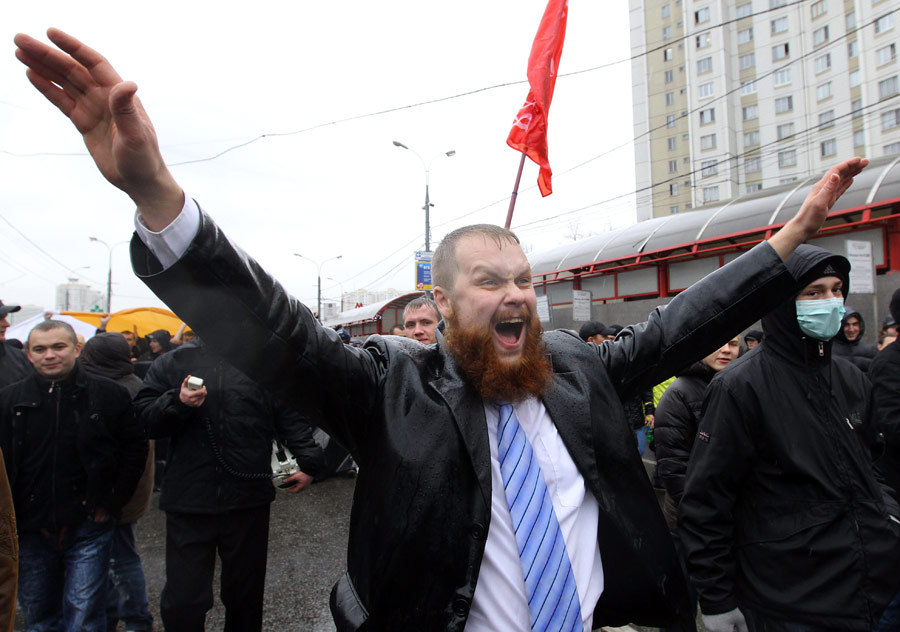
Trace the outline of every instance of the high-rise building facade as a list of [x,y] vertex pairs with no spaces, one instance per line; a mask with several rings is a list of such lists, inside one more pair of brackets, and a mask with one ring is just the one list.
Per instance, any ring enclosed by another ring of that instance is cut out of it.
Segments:
[[87,284],[79,283],[78,279],[70,278],[67,283],[57,285],[55,309],[59,311],[89,311],[100,312],[105,310],[106,297],[104,293],[94,290]]
[[668,215],[815,176],[843,158],[858,154],[871,158],[900,153],[900,67],[897,57],[900,0],[630,0],[637,201],[639,220]]

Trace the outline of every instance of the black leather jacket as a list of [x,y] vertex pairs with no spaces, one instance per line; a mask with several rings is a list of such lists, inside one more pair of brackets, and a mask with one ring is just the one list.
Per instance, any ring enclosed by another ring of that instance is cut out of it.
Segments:
[[[314,477],[323,464],[323,452],[312,438],[312,430],[300,413],[288,407],[195,339],[161,356],[154,361],[134,401],[139,417],[150,438],[171,437],[166,471],[159,503],[162,510],[184,513],[221,513],[228,510],[249,508],[272,502],[276,495],[271,479],[272,440],[277,435],[294,454],[302,471]],[[185,405],[178,399],[182,382],[188,374],[203,378],[208,394],[202,406],[194,408]]]
[[[831,344],[805,337],[797,323],[793,297],[764,317],[765,342],[718,373],[709,384],[703,415],[691,456],[680,514],[680,533],[688,554],[688,567],[704,614],[718,614],[746,605],[773,617],[829,629],[871,631],[900,584],[900,509],[874,471],[877,433],[872,422],[871,389],[863,373],[842,358],[833,358]],[[801,246],[787,264],[799,279],[833,256],[820,248]]]
[[[488,436],[482,400],[463,377],[438,336],[438,344],[426,347],[405,338],[371,336],[362,350],[345,346],[335,332],[318,324],[311,313],[225,237],[205,214],[198,234],[182,259],[164,271],[139,239],[132,240],[132,258],[136,273],[193,328],[235,365],[299,408],[315,405],[322,411],[322,428],[349,449],[360,466],[351,519],[347,572],[332,592],[332,609],[338,630],[464,630],[490,527],[491,478]],[[556,379],[543,401],[586,484],[601,506],[598,536],[606,586],[594,613],[594,626],[639,623],[658,625],[679,620],[684,629],[694,629],[693,613],[668,531],[622,410],[621,400],[665,379],[696,357],[711,352],[779,301],[793,286],[793,280],[771,247],[765,244],[676,297],[665,310],[654,310],[648,322],[623,330],[616,342],[590,346],[568,332],[556,331],[543,334]]]

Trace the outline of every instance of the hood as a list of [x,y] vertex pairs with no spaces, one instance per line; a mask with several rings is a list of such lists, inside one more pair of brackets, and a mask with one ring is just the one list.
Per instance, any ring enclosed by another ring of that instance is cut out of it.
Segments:
[[112,379],[118,379],[134,373],[134,367],[130,360],[131,351],[130,346],[124,337],[120,333],[104,332],[96,335],[86,342],[82,349],[79,359],[83,368],[88,372]]
[[807,285],[824,274],[827,268],[833,269],[826,274],[837,276],[844,282],[844,301],[849,291],[849,262],[844,256],[836,255],[816,246],[801,243],[785,264],[796,281],[796,288],[792,296],[762,318],[762,322],[765,335],[765,345],[790,360],[797,362],[804,362],[804,358],[821,358],[826,361],[830,358],[831,341],[824,342],[824,355],[819,355],[819,341],[808,337],[801,331],[797,321],[795,302],[797,294]]
[[[841,329],[835,337],[834,340],[838,341],[844,344],[851,345],[858,345],[866,333],[865,322],[859,311],[845,304],[845,310],[846,310],[841,322]],[[849,318],[854,316],[859,319],[860,331],[859,336],[852,342],[847,340],[844,333],[844,326]]]

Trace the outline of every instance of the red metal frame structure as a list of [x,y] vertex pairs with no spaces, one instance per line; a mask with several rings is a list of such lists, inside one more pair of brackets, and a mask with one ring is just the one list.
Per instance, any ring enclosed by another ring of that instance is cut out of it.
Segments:
[[[784,225],[781,223],[735,233],[719,235],[658,250],[634,253],[627,256],[603,260],[553,271],[535,276],[534,283],[540,295],[540,289],[561,282],[573,282],[573,289],[579,289],[583,279],[608,275],[617,275],[622,272],[651,267],[656,267],[659,291],[655,293],[619,294],[618,283],[613,296],[594,300],[602,302],[610,300],[631,300],[654,297],[662,298],[674,295],[686,288],[674,288],[669,285],[669,266],[676,262],[713,257],[718,257],[721,266],[726,255],[744,252],[770,236]],[[823,237],[879,228],[883,231],[883,264],[877,266],[878,273],[900,272],[900,197],[882,201],[832,213],[820,233]],[[554,306],[570,304],[567,302],[557,302]]]

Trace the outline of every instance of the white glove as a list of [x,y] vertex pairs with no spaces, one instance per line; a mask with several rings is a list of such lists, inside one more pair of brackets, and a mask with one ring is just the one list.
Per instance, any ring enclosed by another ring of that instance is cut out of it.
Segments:
[[714,615],[702,615],[702,621],[708,632],[744,632],[748,632],[748,628],[744,617],[738,607],[728,612]]

